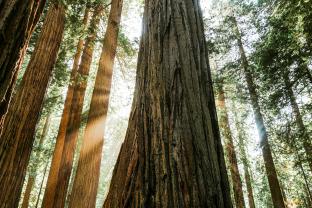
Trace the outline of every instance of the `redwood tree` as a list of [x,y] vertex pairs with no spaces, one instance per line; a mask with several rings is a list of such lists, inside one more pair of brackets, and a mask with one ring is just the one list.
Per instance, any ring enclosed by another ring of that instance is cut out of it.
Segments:
[[0,70],[0,133],[1,131],[3,122],[11,97],[12,91],[14,87],[17,76],[18,70],[20,68],[28,42],[42,12],[46,0],[27,0],[29,1],[21,0],[2,0],[0,3]]
[[[49,173],[46,187],[44,195],[43,203],[44,207],[49,207],[53,205],[48,199],[53,199],[55,192],[56,185],[62,154],[67,126],[73,95],[76,77],[78,72],[77,72],[79,65],[80,60],[85,41],[81,38],[78,42],[77,46],[77,50],[74,58],[73,67],[71,73],[70,80],[65,101],[61,120],[56,141]],[[83,22],[83,26],[85,30],[88,22],[90,10],[89,8],[86,8],[84,17]]]
[[100,169],[104,136],[105,123],[108,110],[109,99],[112,79],[114,60],[116,54],[118,34],[121,16],[123,0],[112,0],[111,8],[108,20],[107,30],[104,38],[102,52],[96,77],[87,123],[82,143],[82,145],[79,157],[78,166],[71,194],[69,207],[88,207],[93,208],[96,204],[96,198],[100,173]]
[[272,154],[270,145],[269,143],[267,130],[264,121],[263,115],[261,111],[258,94],[256,88],[254,81],[249,65],[243,44],[241,35],[236,18],[233,15],[231,18],[233,22],[234,30],[237,39],[237,43],[240,53],[240,57],[243,70],[251,102],[252,107],[254,112],[255,121],[260,139],[260,147],[261,147],[267,176],[269,184],[272,199],[274,207],[279,208],[285,208],[285,206],[280,186]]
[[235,151],[235,148],[232,134],[229,122],[229,120],[225,99],[225,93],[223,87],[223,81],[224,80],[220,79],[217,87],[218,89],[218,99],[219,117],[219,121],[221,130],[223,133],[225,144],[225,149],[229,164],[232,181],[234,197],[236,207],[241,208],[245,207],[244,196],[243,194],[242,183],[240,176],[240,173],[238,167],[237,155]]
[[52,179],[55,187],[53,187],[53,192],[52,194],[46,191],[45,193],[43,205],[45,207],[64,207],[71,173],[76,145],[78,137],[79,129],[81,121],[81,116],[82,112],[85,93],[87,85],[87,80],[92,60],[93,52],[94,48],[94,44],[100,20],[100,16],[103,10],[103,6],[100,4],[96,6],[92,19],[90,23],[90,33],[86,41],[84,49],[82,54],[81,61],[76,78],[75,85],[73,93],[72,102],[69,113],[69,116],[67,124],[63,147],[59,165],[58,170],[52,170],[58,172],[57,178]]
[[219,134],[210,72],[201,11],[198,0],[181,0],[169,1],[161,0],[157,1],[145,0],[145,8],[143,22],[143,34],[140,46],[135,93],[127,134],[117,161],[109,191],[104,207],[222,207],[232,207],[229,191],[229,186],[225,166],[224,157]]
[[22,186],[34,139],[35,129],[50,76],[54,67],[60,45],[63,35],[65,20],[65,9],[63,4],[55,2],[51,5],[45,20],[43,28],[22,81],[19,90],[13,99],[8,111],[7,115],[4,120],[3,131],[0,137],[0,187],[6,187],[6,191],[1,193],[0,198],[0,207],[17,207]]

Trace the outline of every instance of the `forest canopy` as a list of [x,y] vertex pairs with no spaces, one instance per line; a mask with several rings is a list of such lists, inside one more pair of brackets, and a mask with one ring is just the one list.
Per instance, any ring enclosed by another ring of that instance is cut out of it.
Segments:
[[65,207],[80,208],[162,207],[166,208],[185,207],[246,208],[312,208],[312,0],[106,0],[1,0],[0,5],[0,208],[61,208]]

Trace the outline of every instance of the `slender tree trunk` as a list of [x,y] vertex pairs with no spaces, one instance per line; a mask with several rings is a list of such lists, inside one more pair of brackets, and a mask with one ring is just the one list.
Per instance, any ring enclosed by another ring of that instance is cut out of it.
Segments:
[[109,192],[103,207],[151,207],[173,208],[178,207],[232,207],[222,147],[218,129],[213,92],[201,12],[198,0],[182,0],[168,1],[162,0],[156,1],[146,0],[143,22],[143,33],[140,48],[135,94],[127,134],[115,167]]
[[238,120],[237,120],[238,118],[235,111],[235,125],[238,133],[239,145],[240,153],[242,158],[244,169],[244,176],[248,194],[248,198],[249,206],[251,208],[255,208],[254,196],[253,191],[252,184],[252,180],[251,175],[249,169],[250,168],[248,159],[245,147],[246,146],[245,144],[244,137],[245,133],[243,132],[243,128]]
[[292,111],[295,117],[295,119],[298,129],[300,133],[301,138],[303,141],[303,147],[305,151],[306,155],[306,161],[308,162],[310,169],[311,172],[312,170],[312,145],[310,144],[311,140],[310,136],[308,134],[301,115],[298,104],[297,103],[295,95],[293,91],[290,79],[288,74],[284,74],[283,76],[285,85],[285,89],[287,93],[287,97],[289,98],[291,105]]
[[53,195],[55,197],[47,199],[47,203],[45,203],[43,207],[64,207],[66,199],[68,189],[69,181],[71,175],[74,156],[81,120],[81,116],[86,88],[87,84],[87,80],[92,60],[93,53],[94,47],[94,43],[98,29],[101,14],[103,10],[103,5],[98,5],[95,10],[90,25],[90,30],[91,32],[86,41],[83,53],[81,58],[81,62],[79,67],[72,99],[72,104],[70,109],[64,142],[62,153],[60,160],[60,164],[55,188]]
[[241,157],[243,163],[244,171],[244,176],[247,190],[248,194],[248,198],[249,206],[251,208],[255,208],[255,204],[253,191],[252,184],[252,177],[250,171],[250,166],[246,150],[246,142],[244,138],[246,134],[246,133],[244,130],[243,123],[239,118],[237,114],[237,113],[239,110],[238,108],[237,110],[235,103],[232,104],[233,108],[235,122],[235,126],[238,134],[239,144],[239,149]]
[[63,4],[52,4],[49,10],[40,36],[37,42],[36,47],[21,83],[21,87],[12,101],[7,114],[5,118],[3,131],[0,140],[0,187],[7,187],[7,191],[0,195],[0,207],[13,207],[17,206],[26,170],[33,144],[35,128],[50,76],[56,60],[58,51],[63,35],[65,19],[65,10]]
[[[27,182],[26,189],[23,199],[22,206],[22,208],[28,208],[30,196],[33,188],[33,186],[36,180],[37,172],[37,167],[34,167],[34,170],[31,170],[30,173],[29,177]],[[44,126],[40,138],[38,151],[35,157],[36,158],[36,162],[34,162],[34,164],[38,164],[40,162],[39,160],[42,147],[43,144],[47,136],[50,124],[51,116],[51,114],[49,113],[46,118]]]
[[[75,81],[77,76],[77,72],[83,49],[84,44],[84,40],[80,39],[78,42],[77,49],[74,59],[73,67],[71,73],[70,82],[68,88],[66,97],[62,116],[56,141],[55,149],[54,150],[50,169],[47,183],[44,195],[43,202],[43,207],[52,207],[53,203],[50,202],[54,197],[57,180],[58,175],[59,171],[63,148],[64,146],[65,135],[67,127],[69,117],[70,109],[72,102],[74,91]],[[86,8],[84,17],[83,21],[84,29],[86,28],[88,23],[90,10],[89,8]]]
[[0,74],[0,130],[1,133],[3,121],[11,99],[12,90],[14,89],[17,74],[20,67],[31,35],[39,19],[45,4],[45,0],[37,0],[39,1],[31,0],[26,1],[24,0],[2,0],[0,3]]
[[248,89],[254,113],[255,120],[260,138],[260,147],[261,147],[264,160],[265,167],[271,193],[273,204],[275,208],[285,208],[285,206],[282,195],[274,163],[271,150],[270,144],[269,144],[267,131],[265,126],[263,116],[260,109],[259,100],[255,85],[253,79],[243,45],[241,36],[236,19],[237,18],[233,17],[234,27],[235,32],[237,36],[237,41],[240,52],[242,65],[244,71]]
[[49,164],[48,162],[45,167],[43,176],[42,180],[40,184],[39,192],[37,197],[36,206],[35,207],[37,208],[39,204],[40,198],[42,191],[44,183],[44,182],[46,175],[48,167],[48,163]]
[[82,143],[82,147],[80,153],[77,170],[71,195],[69,207],[75,208],[80,207],[88,207],[93,208],[96,204],[96,198],[100,173],[100,169],[104,136],[105,121],[107,116],[113,69],[117,46],[117,41],[120,22],[123,2],[122,0],[112,0],[111,8],[108,20],[107,30],[104,39],[102,52],[100,60],[91,102],[88,119]]
[[239,172],[237,158],[236,154],[232,135],[229,123],[229,121],[227,109],[225,101],[225,94],[224,92],[222,80],[220,80],[220,82],[218,86],[218,106],[220,111],[219,118],[219,122],[221,130],[223,133],[225,141],[225,147],[227,154],[228,159],[230,166],[230,170],[233,186],[233,190],[235,202],[237,208],[241,208],[245,207],[244,197],[243,194],[242,183]]

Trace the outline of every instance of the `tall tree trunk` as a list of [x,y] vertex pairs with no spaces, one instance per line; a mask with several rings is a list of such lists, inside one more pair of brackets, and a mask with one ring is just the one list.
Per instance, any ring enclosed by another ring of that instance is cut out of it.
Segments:
[[305,151],[306,155],[306,161],[308,162],[310,169],[311,172],[312,170],[312,147],[310,143],[311,142],[311,138],[308,133],[305,126],[300,112],[299,107],[297,103],[295,95],[293,91],[290,79],[288,74],[286,72],[283,76],[284,81],[285,85],[285,91],[286,89],[288,99],[290,100],[292,111],[295,117],[295,121],[297,125],[298,129],[300,133],[300,136],[303,142],[303,147]]
[[0,187],[7,187],[7,191],[0,195],[0,207],[13,207],[17,206],[26,170],[33,144],[35,128],[48,83],[56,60],[58,51],[63,35],[65,19],[65,12],[64,5],[60,4],[52,4],[48,12],[42,31],[38,40],[33,54],[22,81],[21,86],[8,110],[8,114],[5,118],[3,131],[0,138]]
[[53,198],[45,199],[47,200],[43,207],[64,207],[66,199],[70,176],[71,176],[73,162],[79,130],[80,125],[81,121],[81,116],[87,83],[90,67],[91,65],[94,47],[94,43],[98,29],[101,14],[103,10],[103,6],[99,4],[95,9],[90,25],[90,32],[91,32],[86,41],[76,79],[75,84],[72,101],[66,131],[62,153],[60,160],[60,162],[57,179],[55,180],[56,184],[53,195]]
[[39,19],[45,4],[45,0],[38,0],[40,1],[30,0],[26,1],[24,0],[2,0],[0,4],[0,76],[0,132],[1,132],[3,121],[11,99],[12,90],[14,89],[17,74],[20,67],[31,35]]
[[241,208],[245,207],[244,197],[243,194],[242,183],[239,172],[237,158],[236,154],[232,135],[230,127],[229,122],[228,114],[225,99],[225,95],[223,87],[223,82],[221,79],[219,84],[218,82],[218,106],[220,111],[219,118],[219,122],[221,130],[223,133],[225,141],[225,148],[230,166],[230,171],[232,180],[233,190],[235,202],[237,208]]
[[263,116],[260,109],[259,100],[258,96],[254,82],[251,72],[249,68],[249,64],[247,59],[243,45],[241,36],[236,19],[233,15],[234,28],[241,57],[242,67],[243,68],[247,85],[249,91],[249,95],[251,100],[251,104],[253,108],[255,120],[257,127],[260,139],[260,147],[261,147],[264,160],[265,167],[271,193],[273,204],[275,208],[285,208],[285,206],[282,195],[274,163],[271,150],[270,144],[269,144],[267,131],[265,126]]
[[250,167],[246,151],[245,146],[246,146],[245,143],[244,138],[245,132],[243,132],[243,128],[241,124],[241,121],[238,120],[238,117],[236,113],[237,109],[234,107],[235,126],[238,133],[239,145],[240,152],[243,163],[244,171],[244,176],[248,194],[248,198],[249,206],[251,208],[255,208],[254,196],[253,191],[252,184],[252,180],[251,176],[250,171],[249,172]]
[[[33,186],[36,180],[37,172],[37,166],[33,168],[35,169],[33,170],[31,170],[29,176],[26,187],[26,190],[24,195],[22,204],[22,208],[28,208],[30,196],[33,188]],[[40,138],[38,151],[35,157],[36,162],[35,160],[34,164],[38,164],[40,162],[39,160],[41,152],[42,146],[47,136],[50,124],[51,116],[51,114],[49,113],[46,118],[44,126]]]
[[[78,42],[76,53],[74,57],[74,61],[69,84],[65,101],[61,120],[54,150],[51,164],[49,174],[45,191],[43,201],[43,207],[52,207],[53,203],[50,202],[54,197],[57,180],[58,175],[59,171],[63,148],[64,146],[65,135],[67,127],[69,117],[70,109],[72,102],[74,92],[75,82],[77,76],[77,72],[83,49],[85,40],[81,39]],[[90,9],[87,6],[83,20],[83,26],[85,30],[87,26],[89,18]]]
[[143,22],[143,33],[140,48],[135,94],[127,134],[115,167],[109,192],[103,207],[171,207],[232,207],[222,147],[219,134],[210,72],[201,11],[198,0],[182,0],[168,1],[162,0],[156,1],[146,0]]
[[82,147],[80,153],[77,170],[71,195],[69,207],[88,207],[93,208],[96,204],[96,198],[100,173],[100,169],[104,136],[105,121],[107,116],[113,69],[114,61],[116,53],[118,34],[121,16],[123,0],[112,0],[111,8],[108,20],[107,30],[104,39],[103,46],[92,97],[91,102],[88,119],[82,143]]

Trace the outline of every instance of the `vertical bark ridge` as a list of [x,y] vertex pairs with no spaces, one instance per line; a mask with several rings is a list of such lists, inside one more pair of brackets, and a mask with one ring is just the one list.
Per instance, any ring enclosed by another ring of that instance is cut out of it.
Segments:
[[118,34],[121,16],[123,0],[113,0],[111,6],[106,33],[104,39],[102,52],[100,60],[94,88],[86,127],[82,143],[82,147],[80,153],[77,170],[71,195],[69,207],[88,207],[92,208],[95,207],[98,184],[100,173],[100,169],[102,153],[102,149],[104,141],[104,131],[106,118],[108,110],[110,92],[113,72],[114,59],[116,54]]
[[228,183],[225,168],[222,149],[220,150],[220,141],[216,118],[211,79],[202,21],[202,17],[198,1],[184,0],[162,0],[154,1],[146,0],[143,21],[143,32],[140,47],[136,85],[132,110],[129,121],[128,130],[115,167],[109,193],[103,207],[223,207],[232,207],[230,200]]
[[65,7],[61,4],[52,4],[49,10],[41,33],[32,56],[21,83],[21,87],[13,99],[4,122],[4,126],[0,141],[0,187],[7,187],[7,191],[0,195],[0,207],[13,207],[17,206],[19,199],[22,185],[33,144],[35,128],[45,93],[57,56],[58,51],[63,35],[65,20]]
[[11,99],[12,91],[14,87],[18,71],[20,67],[31,35],[39,19],[46,1],[42,0],[37,1],[33,0],[28,1],[20,0],[3,0],[0,4],[0,78],[0,104],[1,108],[0,117],[0,132],[1,132],[3,121]]

